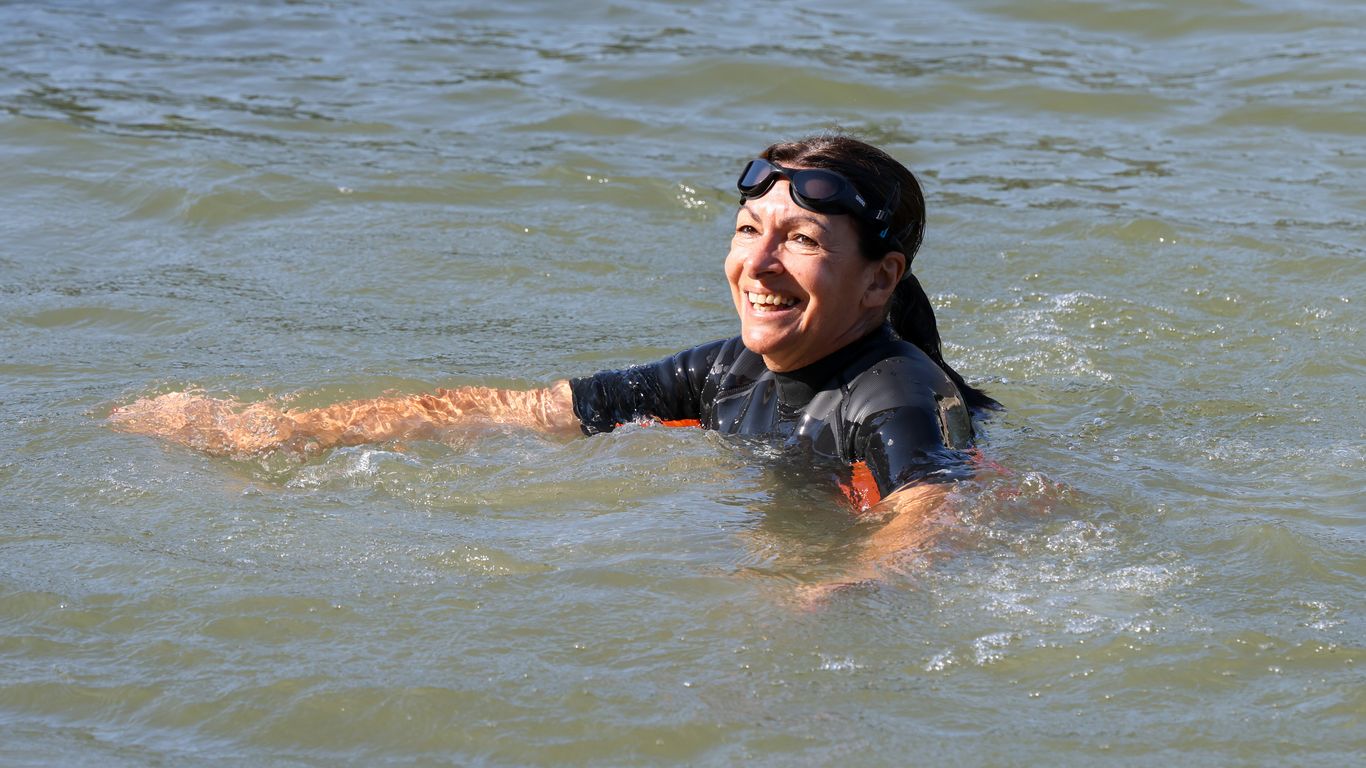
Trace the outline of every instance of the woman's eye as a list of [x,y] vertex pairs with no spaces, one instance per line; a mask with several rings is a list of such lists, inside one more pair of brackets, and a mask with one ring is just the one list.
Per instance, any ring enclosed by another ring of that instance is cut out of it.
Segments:
[[801,233],[797,233],[792,236],[793,241],[801,245],[808,247],[818,247],[819,243],[809,236]]
[[737,233],[746,234],[753,234],[758,231],[751,225],[746,224],[742,224],[737,226],[736,231]]

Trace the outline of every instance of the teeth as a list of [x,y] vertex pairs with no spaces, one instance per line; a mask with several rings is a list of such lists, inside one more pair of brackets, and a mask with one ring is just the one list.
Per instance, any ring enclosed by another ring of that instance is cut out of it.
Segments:
[[792,306],[798,301],[794,298],[784,297],[772,294],[762,294],[751,292],[746,292],[747,299],[753,304],[757,305]]

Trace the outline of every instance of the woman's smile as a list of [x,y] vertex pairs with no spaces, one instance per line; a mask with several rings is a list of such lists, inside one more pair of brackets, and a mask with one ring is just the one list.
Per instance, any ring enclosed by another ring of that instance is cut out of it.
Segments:
[[775,293],[746,291],[745,295],[752,308],[756,312],[768,314],[793,308],[799,301],[795,298]]

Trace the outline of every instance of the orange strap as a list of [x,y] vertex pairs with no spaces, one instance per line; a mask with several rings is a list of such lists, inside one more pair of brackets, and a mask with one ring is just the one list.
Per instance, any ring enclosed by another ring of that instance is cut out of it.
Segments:
[[[840,482],[841,489],[852,505],[856,513],[864,512],[879,502],[882,498],[876,482],[864,461],[857,461],[851,464],[851,478],[849,483]],[[998,463],[984,457],[976,447],[969,450],[973,464],[980,468],[987,468],[1008,475],[1012,474],[1008,469]]]
[[846,497],[857,512],[864,512],[879,502],[882,498],[876,482],[871,472],[864,461],[857,461],[851,464],[851,477],[848,483],[840,482],[840,486]]

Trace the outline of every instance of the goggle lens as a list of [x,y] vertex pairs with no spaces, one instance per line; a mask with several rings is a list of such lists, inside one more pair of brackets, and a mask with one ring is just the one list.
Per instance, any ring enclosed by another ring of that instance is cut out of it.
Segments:
[[793,176],[800,176],[800,179],[794,178],[793,183],[799,194],[812,202],[825,202],[832,201],[837,198],[842,187],[846,186],[842,181],[828,172],[812,170],[798,172]]
[[789,169],[763,159],[750,160],[736,185],[744,198],[760,197],[767,193],[777,178],[786,178],[791,183],[793,199],[802,207],[822,213],[849,213],[866,215],[866,205],[851,183],[838,173],[822,169]]
[[739,191],[746,197],[753,196],[759,192],[759,185],[765,184],[763,192],[767,192],[767,186],[778,172],[764,160],[751,160],[745,167],[737,184]]

